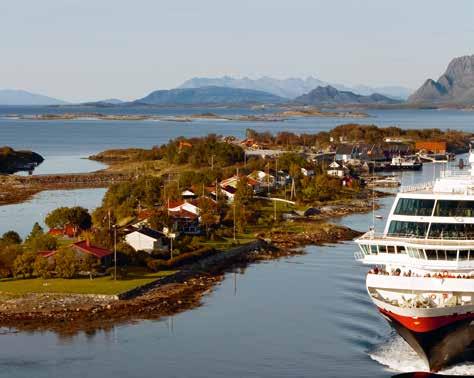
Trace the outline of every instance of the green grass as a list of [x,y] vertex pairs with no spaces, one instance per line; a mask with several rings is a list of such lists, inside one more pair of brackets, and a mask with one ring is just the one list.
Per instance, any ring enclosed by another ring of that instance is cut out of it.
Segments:
[[253,233],[238,233],[236,236],[236,241],[235,243],[232,237],[225,237],[220,240],[214,241],[210,240],[199,243],[204,247],[212,247],[218,250],[225,251],[235,246],[235,244],[240,245],[249,243],[255,241],[256,239]]
[[92,281],[88,278],[66,279],[43,279],[39,278],[25,279],[6,279],[0,280],[0,293],[11,295],[22,295],[30,293],[50,293],[73,294],[93,294],[116,295],[130,290],[134,288],[151,282],[159,278],[175,273],[175,271],[162,271],[153,273],[143,270],[136,269],[129,272],[126,279],[114,281],[110,276],[94,278]]

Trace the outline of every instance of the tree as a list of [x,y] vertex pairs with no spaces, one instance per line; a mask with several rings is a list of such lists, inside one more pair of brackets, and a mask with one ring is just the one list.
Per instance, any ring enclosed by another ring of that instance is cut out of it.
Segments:
[[80,271],[86,272],[88,273],[91,280],[92,280],[94,272],[95,273],[96,273],[100,266],[100,261],[94,256],[90,255],[86,255],[82,260],[80,265],[79,267]]
[[33,266],[33,274],[38,277],[45,279],[51,278],[52,274],[51,264],[50,263],[47,258],[38,255],[35,260]]
[[36,254],[31,252],[25,252],[18,256],[13,263],[13,267],[15,276],[20,276],[20,274],[24,278],[33,274],[34,268],[34,263],[36,258]]
[[46,216],[45,221],[46,225],[51,228],[63,228],[68,224],[78,229],[86,230],[90,228],[92,224],[92,219],[87,209],[77,206],[72,208],[65,207],[61,207],[56,209],[51,212]]
[[25,240],[25,242],[28,242],[33,239],[44,234],[44,230],[43,229],[39,224],[40,223],[36,222],[35,223],[30,233]]
[[200,210],[199,216],[200,214],[201,223],[205,228],[206,233],[206,237],[209,238],[209,233],[210,227],[214,226],[219,220],[219,217],[217,209],[217,205],[210,199],[206,197],[201,197],[198,201],[198,206]]
[[62,278],[73,278],[78,272],[79,268],[77,259],[76,254],[69,246],[58,251],[55,255],[56,272],[58,276]]
[[22,254],[22,250],[21,245],[17,244],[13,244],[9,245],[3,246],[0,249],[0,277],[10,277],[14,275],[14,262],[18,256]]
[[5,245],[20,244],[22,243],[22,239],[21,238],[17,232],[11,230],[4,233],[0,239],[0,243]]

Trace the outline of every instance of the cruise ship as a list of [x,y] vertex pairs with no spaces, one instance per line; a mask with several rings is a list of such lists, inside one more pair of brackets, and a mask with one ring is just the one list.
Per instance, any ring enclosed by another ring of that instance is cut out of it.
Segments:
[[360,250],[355,253],[356,260],[370,266],[366,279],[368,294],[380,313],[420,356],[431,371],[435,372],[459,359],[470,347],[474,340],[474,156],[474,144],[472,141],[469,156],[470,169],[460,170],[445,170],[437,180],[408,187],[401,187],[388,216],[384,231],[379,234],[373,228],[356,240]]

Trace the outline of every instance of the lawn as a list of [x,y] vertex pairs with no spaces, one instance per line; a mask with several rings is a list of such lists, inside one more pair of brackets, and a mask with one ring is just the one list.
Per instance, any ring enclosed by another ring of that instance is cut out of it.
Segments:
[[30,293],[53,293],[76,294],[95,294],[116,295],[130,290],[134,288],[151,282],[159,278],[175,273],[175,271],[162,271],[153,273],[143,270],[134,270],[129,272],[127,278],[115,281],[108,276],[91,279],[87,278],[69,279],[43,279],[39,278],[27,279],[4,279],[0,280],[0,293],[14,295],[22,295]]

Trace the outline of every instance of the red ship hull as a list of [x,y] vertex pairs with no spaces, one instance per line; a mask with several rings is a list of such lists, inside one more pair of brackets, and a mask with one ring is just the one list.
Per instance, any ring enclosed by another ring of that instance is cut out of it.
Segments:
[[413,318],[400,315],[379,308],[379,310],[391,325],[417,353],[425,362],[432,372],[436,372],[460,358],[474,344],[474,314],[469,313],[465,314],[455,314],[447,316]]

